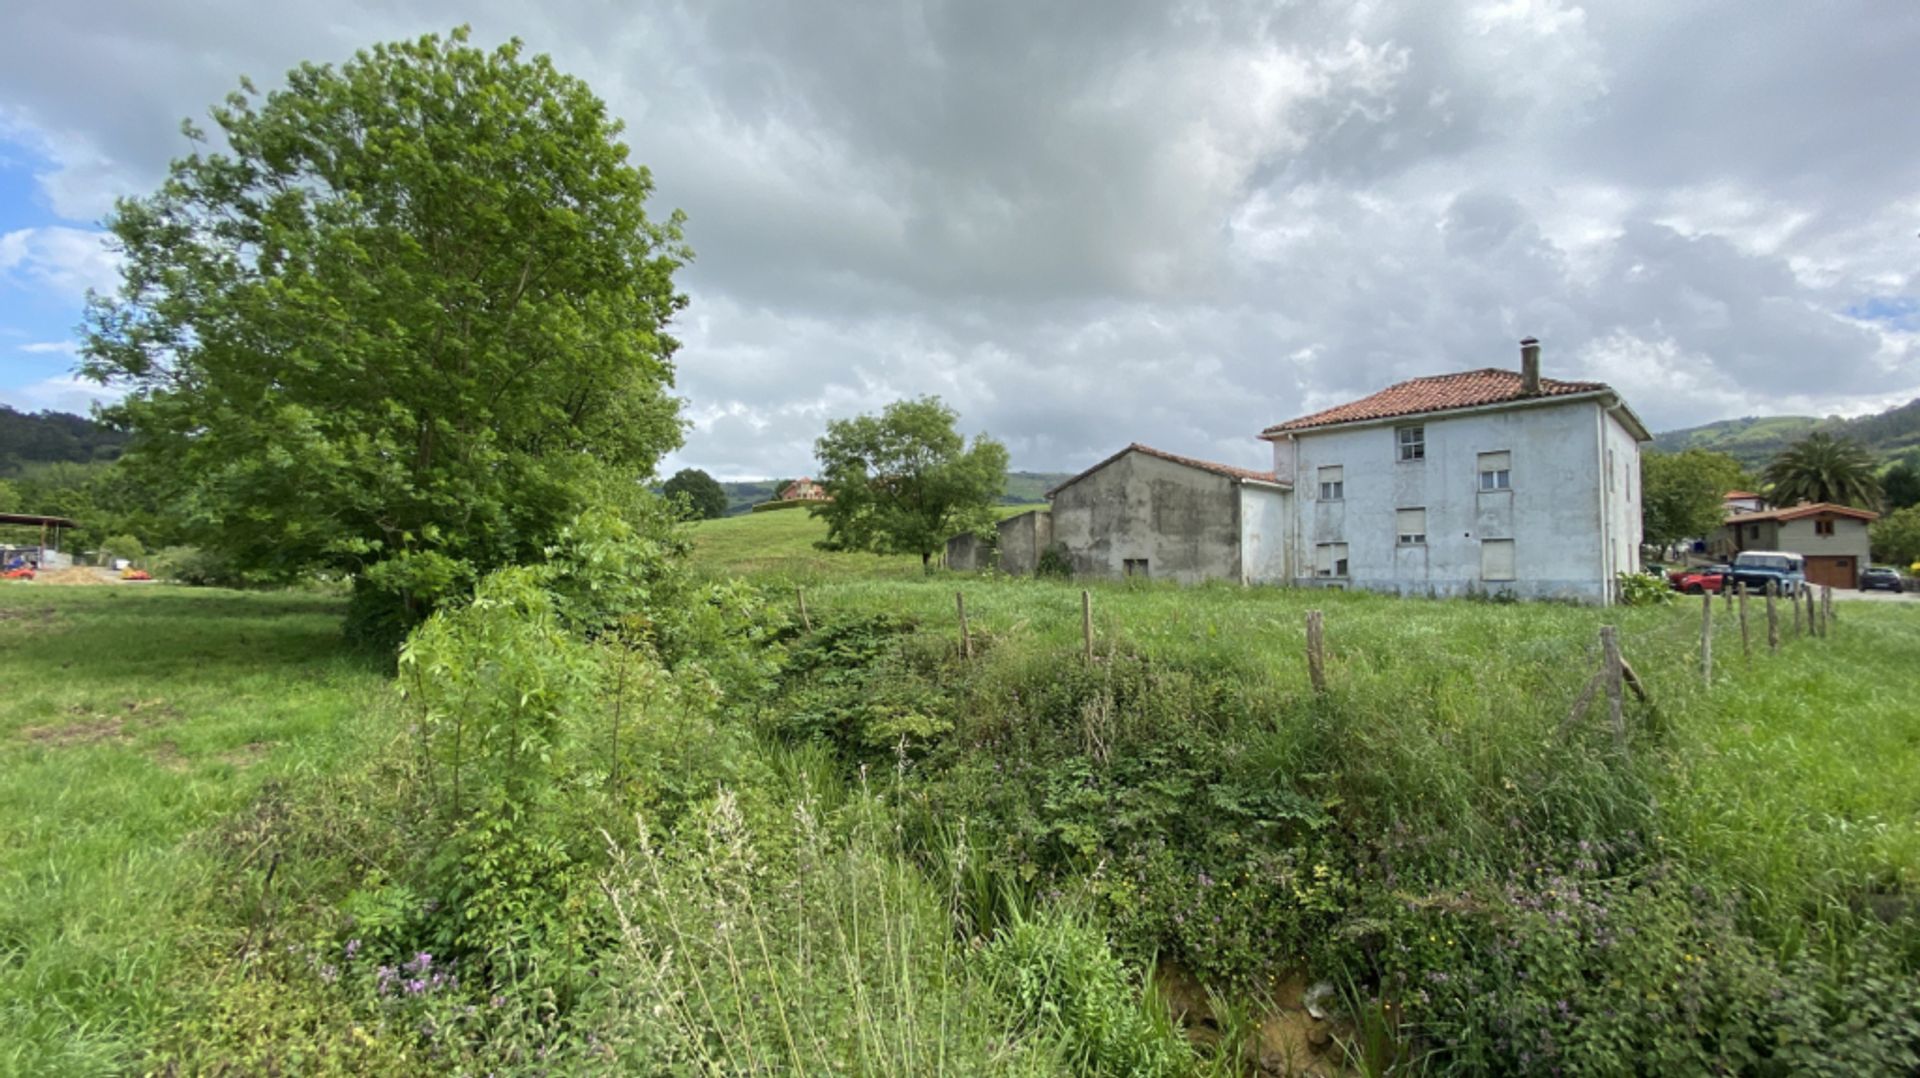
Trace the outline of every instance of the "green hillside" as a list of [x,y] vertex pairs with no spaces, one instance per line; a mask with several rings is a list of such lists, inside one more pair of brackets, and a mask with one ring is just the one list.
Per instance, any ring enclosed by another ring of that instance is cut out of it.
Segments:
[[[1004,505],[1030,505],[1044,502],[1044,492],[1069,478],[1073,473],[1017,471],[1009,473],[1000,501]],[[772,499],[775,493],[775,484],[784,480],[765,479],[727,482],[720,483],[728,498],[727,517],[748,513],[753,505]]]
[[1859,441],[1878,456],[1890,459],[1920,448],[1920,399],[1881,413],[1850,419],[1801,416],[1746,417],[1656,434],[1652,448],[1662,452],[1676,452],[1692,448],[1724,452],[1749,468],[1759,469],[1794,441],[1818,430]]

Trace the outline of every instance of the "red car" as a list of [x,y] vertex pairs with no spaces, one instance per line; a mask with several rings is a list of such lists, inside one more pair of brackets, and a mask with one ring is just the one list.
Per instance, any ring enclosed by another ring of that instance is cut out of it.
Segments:
[[1719,592],[1725,589],[1729,576],[1729,569],[1724,566],[1707,566],[1677,570],[1670,574],[1670,582],[1675,589],[1688,594],[1699,594],[1709,592]]

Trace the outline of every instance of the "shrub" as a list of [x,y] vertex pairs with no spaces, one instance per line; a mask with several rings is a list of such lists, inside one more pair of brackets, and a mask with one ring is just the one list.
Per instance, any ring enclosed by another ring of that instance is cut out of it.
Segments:
[[1067,578],[1073,574],[1072,562],[1066,546],[1061,543],[1054,543],[1045,548],[1038,557],[1034,575],[1042,577]]
[[1622,573],[1617,574],[1617,594],[1622,605],[1631,606],[1667,605],[1675,601],[1676,594],[1664,579],[1644,573]]
[[100,544],[100,554],[108,563],[118,559],[137,560],[143,558],[146,553],[144,545],[134,536],[122,534],[109,537]]

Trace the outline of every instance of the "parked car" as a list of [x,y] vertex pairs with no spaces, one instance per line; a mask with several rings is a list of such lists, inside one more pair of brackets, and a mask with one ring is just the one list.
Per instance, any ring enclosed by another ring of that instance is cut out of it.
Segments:
[[1744,585],[1749,592],[1762,593],[1771,584],[1777,587],[1779,594],[1790,597],[1797,595],[1806,584],[1804,557],[1797,553],[1774,551],[1744,551],[1737,554],[1732,564],[1730,585]]
[[1677,571],[1670,578],[1673,587],[1686,594],[1719,593],[1729,585],[1730,571],[1728,566],[1718,565],[1689,568]]
[[1905,582],[1897,570],[1883,567],[1872,567],[1864,570],[1861,575],[1860,590],[1885,590],[1899,592],[1905,589]]

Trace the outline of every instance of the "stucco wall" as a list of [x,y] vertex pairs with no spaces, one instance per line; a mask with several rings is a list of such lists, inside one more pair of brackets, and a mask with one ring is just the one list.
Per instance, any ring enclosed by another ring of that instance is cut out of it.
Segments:
[[1290,534],[1289,492],[1253,484],[1244,484],[1239,487],[1240,507],[1241,581],[1248,584],[1281,584],[1287,582],[1291,574],[1288,549]]
[[1639,447],[1633,437],[1619,421],[1596,406],[1593,410],[1599,417],[1605,465],[1610,468],[1609,482],[1602,486],[1605,549],[1609,587],[1616,573],[1636,571],[1640,563],[1639,552],[1642,535]]
[[[1602,443],[1615,445],[1615,468],[1638,473],[1638,455],[1632,439],[1591,400],[1412,420],[1425,428],[1425,458],[1418,462],[1400,462],[1395,423],[1302,432],[1295,439],[1297,462],[1276,444],[1275,465],[1296,483],[1292,508],[1298,537],[1292,577],[1303,586],[1335,584],[1408,594],[1455,595],[1508,592],[1526,598],[1568,598],[1605,603],[1612,578],[1603,566],[1608,515],[1629,559],[1638,540],[1638,490],[1629,499],[1618,476],[1619,499],[1610,509],[1602,503]],[[1513,539],[1514,581],[1484,581],[1481,574],[1483,539]],[[1494,492],[1479,491],[1479,453],[1510,452],[1511,489]],[[1344,581],[1314,577],[1316,544],[1346,542],[1350,574]],[[1413,547],[1397,544],[1397,509],[1425,508],[1427,542]],[[1329,464],[1343,467],[1344,497],[1336,502],[1319,500],[1318,469]]]
[[1147,559],[1149,577],[1191,583],[1209,579],[1241,580],[1239,502],[1234,484],[1225,477],[1137,452],[1130,452],[1059,491],[1053,498],[1053,539],[1066,547],[1076,575],[1122,576],[1125,559]]
[[948,540],[945,550],[945,567],[953,571],[972,572],[990,568],[994,549],[977,534],[969,532],[956,535]]
[[1051,515],[1047,510],[1035,510],[1002,520],[998,524],[999,570],[1014,575],[1028,575],[1036,570],[1039,554],[1052,542]]
[[1816,518],[1811,517],[1785,522],[1778,527],[1776,549],[1817,556],[1848,556],[1856,558],[1858,567],[1863,568],[1871,564],[1869,531],[1867,523],[1856,519],[1836,516],[1831,518],[1834,523],[1834,535],[1826,536],[1816,534]]

